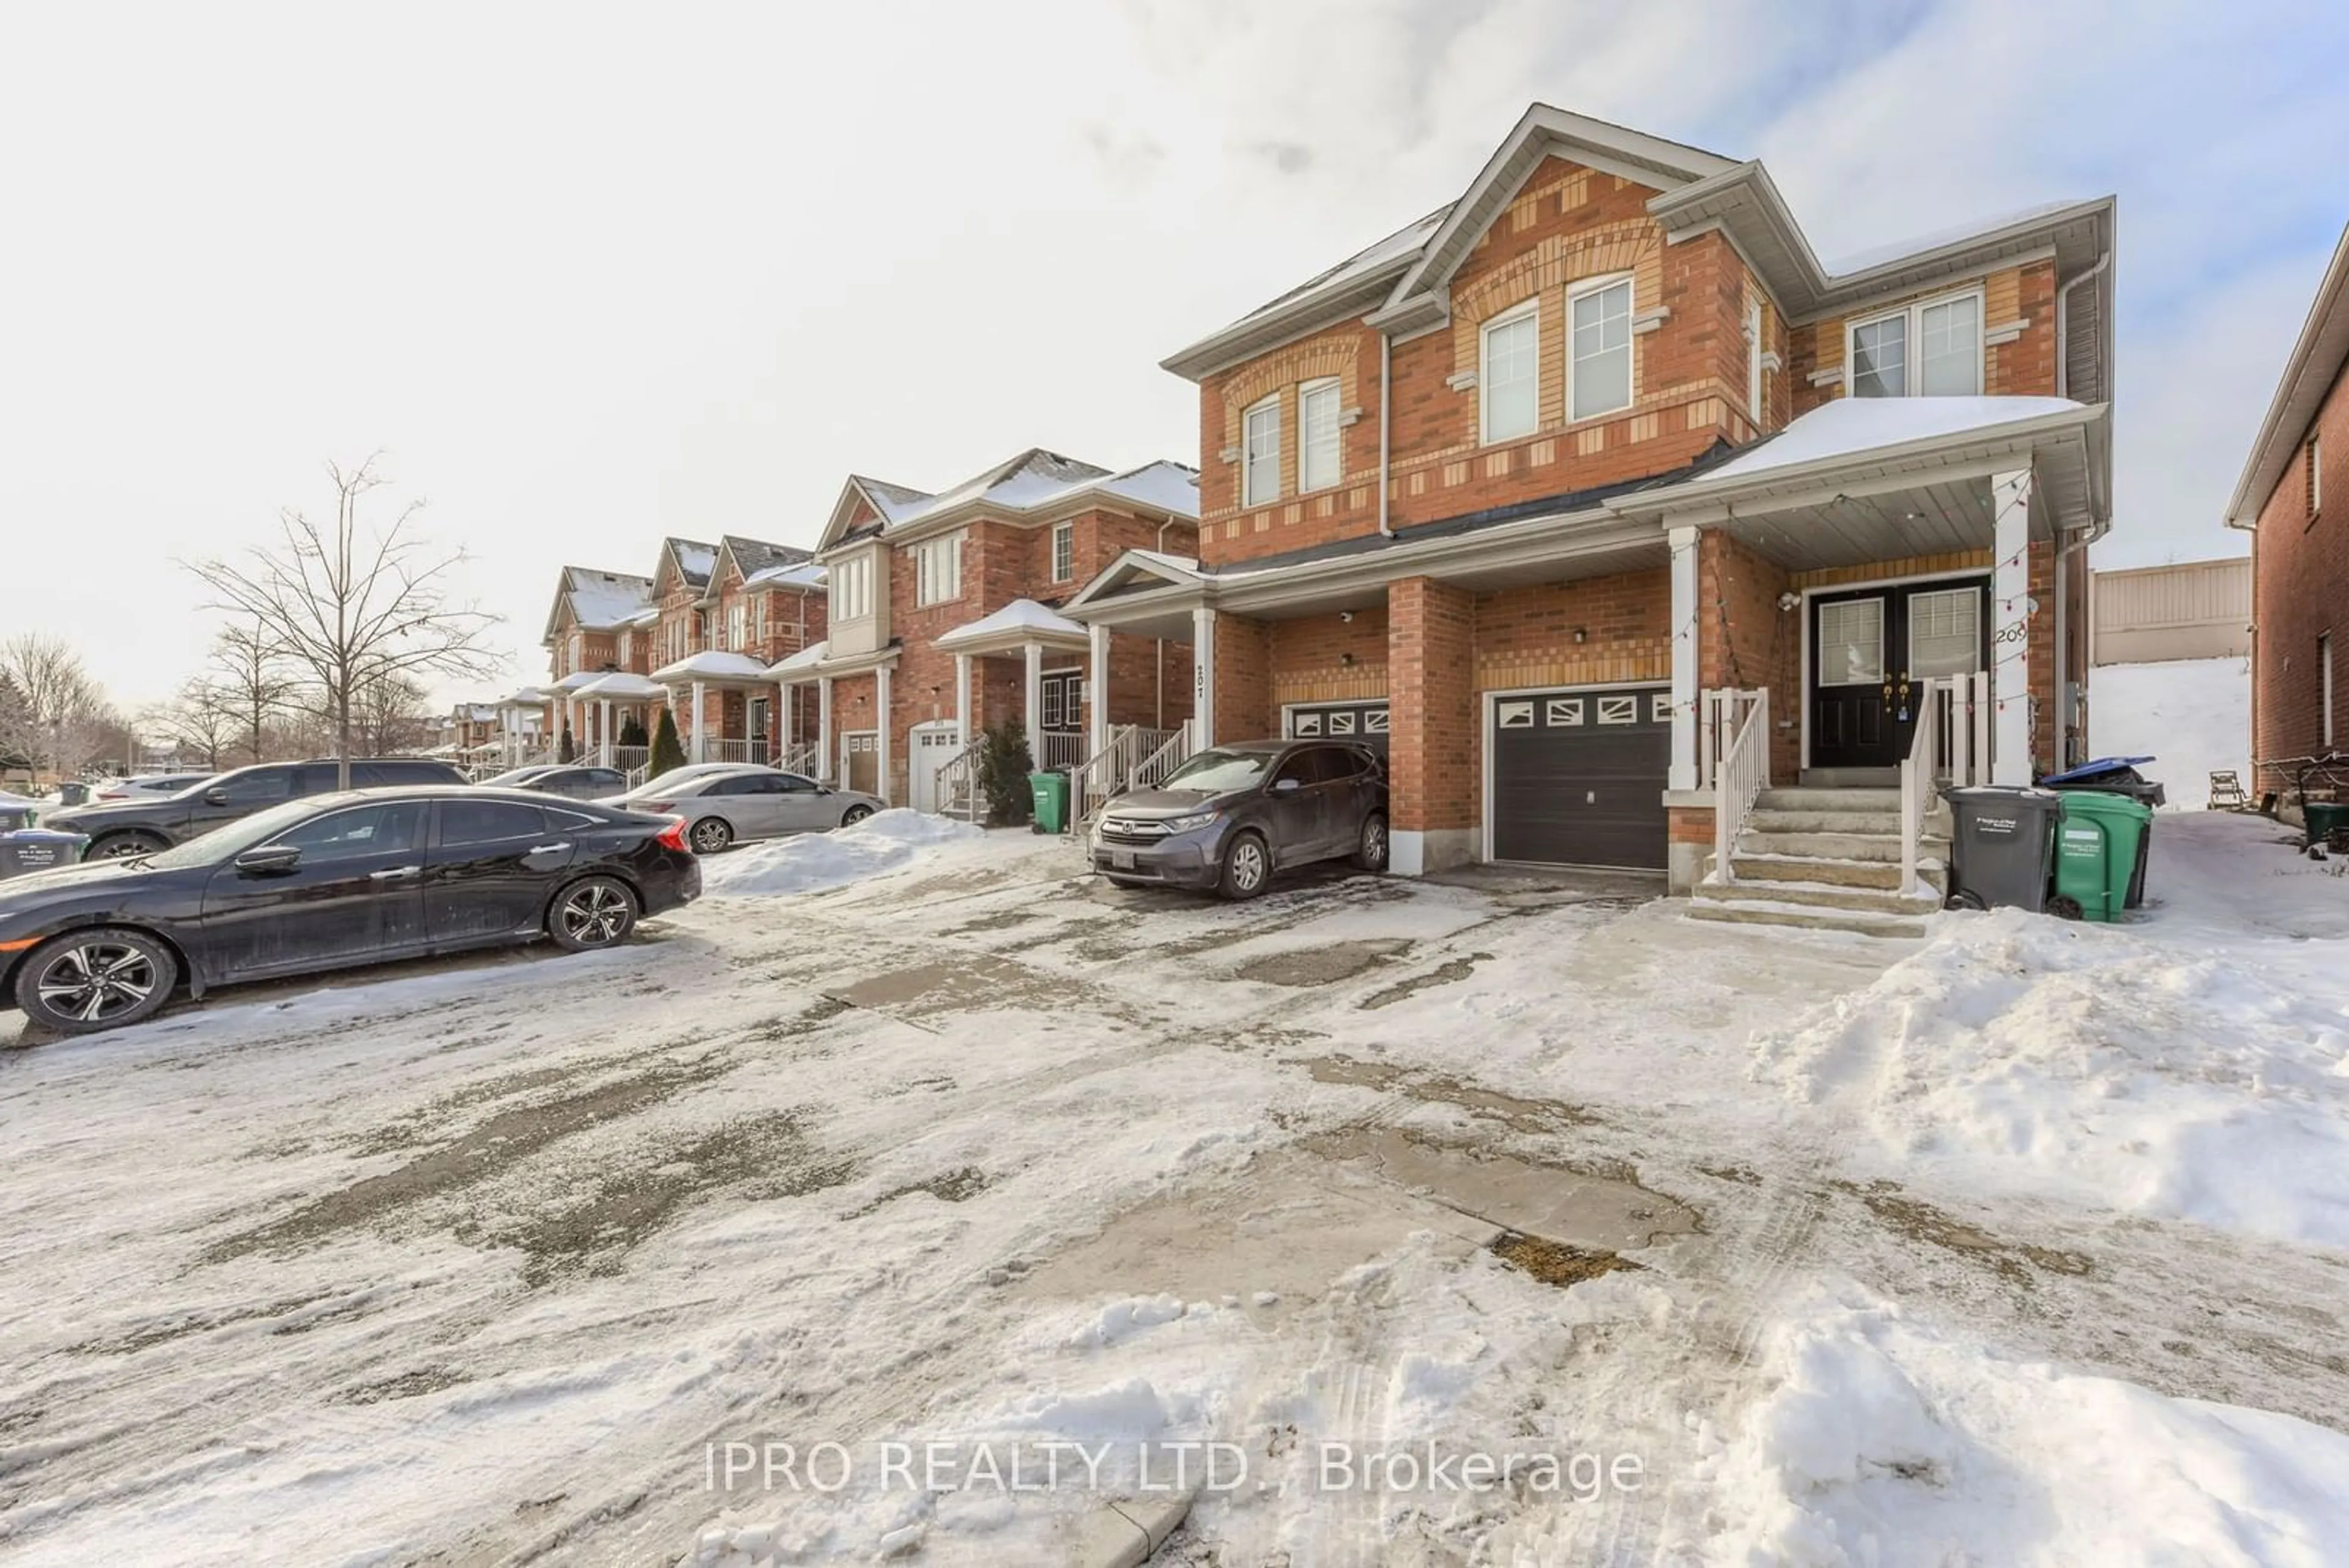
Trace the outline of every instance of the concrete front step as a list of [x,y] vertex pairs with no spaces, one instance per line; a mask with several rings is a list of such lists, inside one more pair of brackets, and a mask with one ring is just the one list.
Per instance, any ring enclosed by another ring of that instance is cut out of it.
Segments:
[[1928,884],[1917,894],[1902,894],[1897,888],[1877,888],[1837,883],[1799,880],[1755,879],[1720,883],[1708,880],[1694,889],[1694,896],[1708,901],[1740,903],[1778,903],[1917,918],[1936,912],[1942,903],[1939,891]]
[[[1902,852],[1899,833],[1809,832],[1766,832],[1749,829],[1741,836],[1734,853],[1741,855],[1764,855],[1847,860],[1899,862]],[[1920,836],[1919,846],[1920,857],[1948,861],[1950,844],[1945,835]]]
[[[1889,861],[1834,859],[1813,857],[1754,854],[1741,851],[1732,854],[1732,872],[1742,881],[1827,884],[1855,888],[1897,890],[1901,878],[1897,855]],[[1920,881],[1935,888],[1937,895],[1947,891],[1949,875],[1940,861],[1920,861]],[[1715,857],[1709,852],[1702,859],[1699,877],[1711,877]]]
[[1707,890],[1701,888],[1692,896],[1686,914],[1692,919],[1734,923],[1846,932],[1880,938],[1920,938],[1927,933],[1922,917],[1894,916],[1867,910],[1837,909],[1789,902],[1720,899],[1706,896]]
[[1898,811],[1815,810],[1758,807],[1748,815],[1745,825],[1748,831],[1794,833],[1819,832],[1897,835],[1900,825]]
[[1901,802],[1899,788],[1847,788],[1810,785],[1765,788],[1759,793],[1755,805],[1760,809],[1802,811],[1859,811],[1897,813]]

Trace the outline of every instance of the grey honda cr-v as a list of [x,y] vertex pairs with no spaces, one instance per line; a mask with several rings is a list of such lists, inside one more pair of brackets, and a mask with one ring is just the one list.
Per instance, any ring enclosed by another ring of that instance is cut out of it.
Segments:
[[1381,760],[1367,747],[1327,742],[1263,741],[1216,746],[1191,757],[1154,789],[1120,795],[1105,806],[1089,847],[1094,869],[1119,884],[1158,884],[1213,889],[1230,898],[1248,898],[1261,892],[1278,868],[1345,856],[1364,870],[1384,871],[1389,857],[1388,793]]

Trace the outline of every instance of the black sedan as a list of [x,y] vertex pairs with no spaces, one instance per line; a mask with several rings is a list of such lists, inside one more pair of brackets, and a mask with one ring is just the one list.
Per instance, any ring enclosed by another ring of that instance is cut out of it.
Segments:
[[539,764],[513,770],[482,781],[482,788],[507,787],[576,799],[594,800],[620,794],[629,789],[627,775],[619,770],[591,764]]
[[697,898],[701,877],[681,820],[508,791],[436,786],[332,794],[279,805],[167,850],[36,873],[0,885],[0,992],[46,1028],[74,1034],[129,1024],[153,1014],[181,984],[195,995],[235,982],[546,939],[572,952],[613,946],[627,938],[638,919]]
[[[88,860],[144,855],[160,851],[290,800],[319,796],[336,789],[340,780],[339,764],[330,758],[301,763],[263,763],[226,772],[172,794],[88,805],[46,815],[41,826],[87,836],[91,841],[84,856]],[[354,788],[464,784],[464,774],[447,762],[419,758],[354,759],[350,777]]]

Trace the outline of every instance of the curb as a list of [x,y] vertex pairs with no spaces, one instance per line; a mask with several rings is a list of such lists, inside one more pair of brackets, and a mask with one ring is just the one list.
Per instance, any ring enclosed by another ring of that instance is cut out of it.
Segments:
[[1071,1568],[1140,1568],[1185,1519],[1196,1492],[1185,1492],[1136,1500],[1113,1498],[1085,1515],[1071,1529],[1061,1561]]

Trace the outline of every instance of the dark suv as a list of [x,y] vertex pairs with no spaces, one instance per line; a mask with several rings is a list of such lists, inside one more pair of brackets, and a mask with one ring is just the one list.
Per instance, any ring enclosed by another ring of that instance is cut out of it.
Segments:
[[1279,867],[1348,856],[1363,870],[1384,871],[1389,851],[1388,794],[1382,763],[1369,748],[1329,742],[1261,741],[1213,747],[1186,760],[1155,788],[1118,796],[1104,808],[1089,849],[1094,869],[1121,885],[1159,884],[1210,888],[1235,899],[1260,894]]
[[[223,825],[291,800],[336,790],[338,764],[331,759],[296,763],[263,763],[221,774],[176,794],[88,806],[44,816],[42,826],[90,836],[86,860],[152,853],[180,844]],[[351,762],[352,787],[466,784],[462,772],[448,763],[419,758],[357,759]]]

